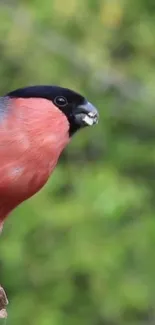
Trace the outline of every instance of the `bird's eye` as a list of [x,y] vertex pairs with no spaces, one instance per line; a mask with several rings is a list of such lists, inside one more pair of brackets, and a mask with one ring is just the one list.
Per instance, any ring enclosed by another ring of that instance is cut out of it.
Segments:
[[66,98],[62,96],[58,96],[54,99],[54,103],[57,105],[62,107],[67,105],[68,103]]

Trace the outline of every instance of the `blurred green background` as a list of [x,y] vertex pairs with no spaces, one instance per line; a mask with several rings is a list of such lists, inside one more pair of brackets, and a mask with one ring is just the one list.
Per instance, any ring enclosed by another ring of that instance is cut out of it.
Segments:
[[84,130],[75,136],[62,156],[52,177],[42,191],[16,209],[6,222],[0,241],[0,280],[7,292],[10,302],[8,310],[9,314],[7,325],[133,325],[155,325],[155,107],[155,0],[19,0],[0,0],[0,95],[4,94],[10,90],[33,84],[56,84],[75,89],[85,95],[100,109],[100,123],[96,127]]

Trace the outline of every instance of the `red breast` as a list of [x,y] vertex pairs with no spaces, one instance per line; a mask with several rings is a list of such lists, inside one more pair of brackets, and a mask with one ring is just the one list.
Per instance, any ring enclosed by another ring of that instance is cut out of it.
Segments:
[[[36,193],[45,183],[53,170],[62,151],[69,141],[69,136],[68,132],[69,128],[69,124],[67,119],[63,113],[51,102],[45,99],[35,98],[24,99],[21,98],[17,99],[10,99],[8,102],[8,113],[1,124],[0,133],[0,158],[0,202],[4,203],[8,197],[6,206],[10,205],[10,208],[15,206],[19,203]],[[0,205],[0,217],[1,215],[1,203]]]

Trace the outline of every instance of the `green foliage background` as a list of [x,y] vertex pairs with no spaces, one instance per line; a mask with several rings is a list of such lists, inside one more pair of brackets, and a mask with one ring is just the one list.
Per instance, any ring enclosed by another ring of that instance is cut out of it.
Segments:
[[87,96],[100,110],[100,122],[98,126],[77,134],[62,156],[58,165],[49,182],[41,192],[15,210],[6,223],[0,241],[0,281],[7,290],[10,302],[8,310],[9,314],[7,325],[117,325],[127,325],[154,324],[155,320],[155,137],[155,32],[155,4],[154,0],[32,0],[0,0],[0,90],[1,96],[12,89],[33,84],[57,84],[75,89]]

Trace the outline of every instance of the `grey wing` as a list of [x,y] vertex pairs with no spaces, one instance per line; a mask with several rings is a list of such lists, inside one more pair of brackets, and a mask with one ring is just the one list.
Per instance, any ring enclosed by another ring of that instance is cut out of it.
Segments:
[[9,102],[9,97],[0,97],[0,123],[7,114],[9,110],[9,105],[10,107]]

